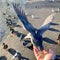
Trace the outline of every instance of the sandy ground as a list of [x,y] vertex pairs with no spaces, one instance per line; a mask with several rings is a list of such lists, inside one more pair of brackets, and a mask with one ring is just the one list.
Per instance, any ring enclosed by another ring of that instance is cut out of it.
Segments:
[[[8,49],[12,48],[14,50],[20,53],[21,57],[21,60],[23,58],[27,60],[36,60],[32,50],[26,47],[31,45],[31,43],[28,43],[27,46],[23,46],[24,38],[21,42],[19,38],[19,37],[15,35],[16,36],[11,36],[11,33],[10,33],[5,40],[1,43],[0,48],[0,57],[4,56],[8,59],[6,60],[11,60],[11,59],[13,55],[8,51],[4,50],[2,44],[3,42],[7,44],[8,45]],[[54,18],[54,20],[51,24],[50,30],[48,30],[43,34],[43,38],[45,38],[43,42],[44,48],[47,50],[52,47],[57,56],[60,57],[60,45],[56,44],[57,40],[56,40],[58,36],[58,35],[60,32],[60,12],[56,14]],[[45,9],[47,8],[37,9],[33,8],[35,9],[30,9],[30,11],[32,13],[29,13],[34,15],[39,17],[37,18],[39,19],[32,19],[30,15],[28,17],[27,15],[29,22],[31,22],[34,27],[39,28],[43,23],[47,16],[51,14],[52,13],[51,10],[53,8],[49,8]],[[21,27],[15,27],[14,30],[21,34],[21,33],[26,35],[28,32],[26,31]],[[18,22],[17,25],[21,25],[21,22]],[[28,13],[29,11],[29,10],[26,10],[24,11]]]

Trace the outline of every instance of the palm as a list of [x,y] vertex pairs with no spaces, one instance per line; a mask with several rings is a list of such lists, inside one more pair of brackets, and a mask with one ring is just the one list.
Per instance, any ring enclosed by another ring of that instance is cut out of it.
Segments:
[[33,50],[36,58],[38,60],[54,60],[55,59],[55,55],[53,50],[51,48],[49,52],[45,50],[41,51],[35,46],[33,46]]

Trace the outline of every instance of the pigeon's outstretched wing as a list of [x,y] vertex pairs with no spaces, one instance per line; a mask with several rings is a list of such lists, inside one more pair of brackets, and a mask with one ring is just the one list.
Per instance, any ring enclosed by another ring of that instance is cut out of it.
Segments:
[[43,24],[42,26],[41,24],[41,26],[37,33],[38,35],[42,35],[45,31],[49,29],[50,25],[50,24],[54,18],[54,15],[57,13],[53,13],[47,17]]
[[23,24],[27,31],[28,31],[33,34],[35,33],[35,28],[30,24],[32,23],[29,23],[24,11],[23,11],[19,5],[14,3],[15,4],[12,4],[15,11],[17,15]]

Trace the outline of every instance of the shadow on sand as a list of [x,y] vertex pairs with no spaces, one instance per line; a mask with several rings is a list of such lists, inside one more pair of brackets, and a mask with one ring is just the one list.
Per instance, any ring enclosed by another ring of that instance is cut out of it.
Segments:
[[22,59],[29,60],[28,58],[24,57],[18,52],[15,50],[11,48],[7,50],[9,51],[8,52],[13,55],[17,52],[17,56],[15,56],[19,58],[19,60],[24,60]]
[[56,42],[48,38],[43,38],[43,42],[44,41],[51,44],[58,44]]
[[48,29],[51,31],[60,32],[59,30],[52,28]]
[[59,24],[51,22],[51,25],[59,25]]
[[1,55],[0,60],[7,60],[7,57],[3,56],[2,57]]

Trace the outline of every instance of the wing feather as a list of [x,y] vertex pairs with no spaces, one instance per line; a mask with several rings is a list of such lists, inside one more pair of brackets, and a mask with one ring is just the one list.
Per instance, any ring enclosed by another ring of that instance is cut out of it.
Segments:
[[45,20],[43,24],[43,26],[42,24],[39,30],[38,29],[38,34],[41,35],[47,30],[49,29],[50,25],[50,24],[52,21],[53,19],[54,21],[54,15],[57,13],[52,13],[54,14],[49,15]]
[[28,31],[33,34],[35,32],[35,28],[30,24],[32,23],[29,23],[24,11],[23,11],[19,5],[14,3],[15,4],[12,4],[15,11],[20,20],[23,24],[27,31]]

